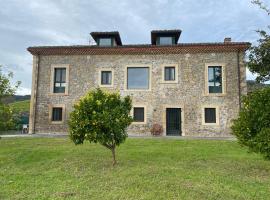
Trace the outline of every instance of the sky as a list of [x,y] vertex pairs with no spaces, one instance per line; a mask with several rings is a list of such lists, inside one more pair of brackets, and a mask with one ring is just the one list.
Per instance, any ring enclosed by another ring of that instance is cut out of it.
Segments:
[[[192,42],[223,42],[225,37],[231,37],[232,41],[256,43],[258,35],[254,30],[261,29],[266,29],[270,21],[270,17],[262,10],[257,6],[252,4],[250,0],[106,0],[0,0],[0,63],[4,68],[5,71],[12,71],[14,74],[13,83],[17,80],[22,81],[21,87],[16,93],[22,95],[31,93],[32,63],[32,56],[26,49],[30,46],[61,45],[85,45],[89,44],[90,37],[89,33],[93,31],[119,31],[123,44],[150,43],[150,31],[158,29],[181,29],[182,33],[179,42],[185,43]],[[247,79],[254,79],[254,76],[247,69]],[[264,0],[263,2],[270,7],[270,0]]]

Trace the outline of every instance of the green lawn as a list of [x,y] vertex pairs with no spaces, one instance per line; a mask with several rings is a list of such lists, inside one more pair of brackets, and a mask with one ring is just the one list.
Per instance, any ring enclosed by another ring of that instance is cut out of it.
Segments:
[[118,166],[111,167],[111,155],[109,151],[97,144],[87,144],[76,146],[67,139],[61,138],[27,138],[7,139],[1,138],[0,143],[0,199],[106,199],[181,199],[226,199],[230,200],[235,199],[270,199],[270,162],[263,160],[261,156],[247,153],[246,149],[239,146],[237,142],[229,141],[197,140],[153,139],[128,139],[117,151]]

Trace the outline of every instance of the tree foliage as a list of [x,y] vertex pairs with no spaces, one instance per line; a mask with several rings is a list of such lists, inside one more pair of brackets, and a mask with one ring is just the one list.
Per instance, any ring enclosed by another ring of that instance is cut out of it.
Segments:
[[[259,82],[262,82],[270,80],[270,36],[266,31],[262,30],[257,30],[260,36],[260,39],[258,40],[258,44],[253,46],[250,49],[249,59],[248,63],[247,61],[248,67],[252,73],[257,73],[258,75],[259,76],[255,79]],[[269,16],[270,14],[270,10],[259,0],[255,0],[251,2],[257,5],[262,9],[266,11]],[[270,29],[270,25],[268,28]]]
[[238,119],[234,120],[232,128],[234,134],[238,139],[239,143],[248,147],[251,151],[260,153],[264,155],[268,159],[270,159],[270,88],[268,87],[261,90],[257,90],[249,94],[243,98],[243,106],[240,112]]
[[125,141],[127,135],[126,128],[131,124],[132,120],[131,116],[129,114],[132,106],[131,99],[128,95],[127,97],[121,98],[119,93],[109,93],[102,90],[98,88],[98,89],[89,92],[74,105],[74,110],[70,113],[69,128],[69,134],[72,141],[76,144],[82,144],[86,140],[90,142],[99,143],[110,150],[111,150],[113,157],[113,164],[117,163],[116,162],[115,157],[115,148]]
[[11,129],[13,126],[14,128],[14,121],[12,111],[8,105],[3,103],[3,98],[14,95],[15,91],[16,91],[20,84],[20,82],[15,83],[15,86],[12,86],[10,81],[13,77],[13,73],[11,72],[6,73],[8,74],[3,73],[2,67],[0,64],[0,131]]

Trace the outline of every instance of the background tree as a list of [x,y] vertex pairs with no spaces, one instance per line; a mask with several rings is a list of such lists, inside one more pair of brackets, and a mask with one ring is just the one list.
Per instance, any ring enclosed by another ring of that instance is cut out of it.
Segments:
[[240,112],[238,119],[234,120],[232,128],[234,134],[237,138],[240,144],[247,146],[251,151],[260,153],[264,155],[268,159],[270,159],[270,87],[268,87],[263,89],[254,91],[243,98],[243,106]]
[[16,82],[14,86],[11,85],[11,80],[13,77],[13,73],[11,72],[6,73],[8,74],[3,73],[2,67],[0,64],[0,131],[7,130],[13,127],[14,126],[14,122],[12,112],[9,106],[3,102],[3,99],[9,96],[10,96],[14,95],[16,91],[20,84],[20,82]]
[[[270,80],[270,36],[266,31],[262,30],[257,30],[260,36],[260,39],[258,40],[258,44],[253,46],[250,48],[249,61],[247,62],[248,66],[248,67],[252,73],[257,73],[258,75],[259,76],[255,79],[259,82],[262,82]],[[270,10],[259,0],[255,0],[251,2],[257,5],[262,9],[267,12],[268,15],[270,15]],[[267,27],[270,29],[270,26]]]
[[121,98],[119,93],[111,93],[105,92],[100,89],[95,90],[91,91],[82,98],[81,98],[79,102],[74,105],[74,110],[70,113],[69,128],[69,134],[72,141],[76,144],[82,144],[86,140],[90,142],[99,143],[110,150],[111,150],[113,158],[113,165],[117,164],[116,163],[115,152],[116,147],[123,143],[127,137],[126,128],[131,124],[132,120],[129,114],[132,106],[131,99],[129,96]]

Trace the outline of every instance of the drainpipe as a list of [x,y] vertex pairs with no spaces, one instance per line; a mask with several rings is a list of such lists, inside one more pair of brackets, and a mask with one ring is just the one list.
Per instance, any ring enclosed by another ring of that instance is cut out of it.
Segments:
[[237,61],[238,75],[238,88],[239,102],[239,112],[241,109],[241,79],[240,64],[240,57],[239,59],[240,55],[239,55],[240,53],[238,49],[237,54]]

